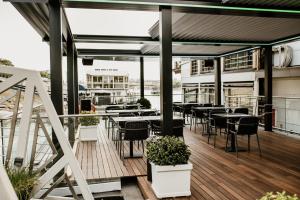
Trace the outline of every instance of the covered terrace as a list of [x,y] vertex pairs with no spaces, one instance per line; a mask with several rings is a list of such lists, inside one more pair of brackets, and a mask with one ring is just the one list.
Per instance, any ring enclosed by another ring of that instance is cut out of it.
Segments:
[[[140,96],[144,97],[144,59],[156,57],[160,59],[160,116],[162,123],[162,134],[172,134],[173,128],[172,71],[172,58],[176,57],[192,59],[211,58],[215,60],[215,105],[222,105],[221,96],[221,58],[226,55],[255,48],[264,48],[264,55],[261,64],[264,68],[265,100],[264,131],[261,130],[263,158],[260,158],[255,150],[250,153],[243,153],[237,160],[234,154],[224,153],[225,138],[217,137],[216,148],[206,143],[207,137],[199,135],[200,128],[196,126],[196,133],[184,128],[186,142],[192,149],[191,160],[195,167],[192,177],[192,199],[256,199],[266,192],[274,190],[285,190],[291,193],[299,193],[298,187],[300,182],[299,155],[299,141],[272,132],[272,46],[290,41],[300,39],[300,3],[296,1],[277,1],[217,0],[209,1],[131,0],[122,1],[114,0],[48,0],[30,1],[8,0],[15,7],[50,46],[51,98],[58,115],[64,115],[63,101],[62,56],[67,56],[68,115],[79,114],[78,81],[78,59],[133,61],[140,61]],[[149,28],[149,36],[139,36],[97,35],[93,33],[79,34],[73,34],[66,11],[71,8],[82,9],[117,10],[127,10],[159,12],[159,21]],[[81,43],[143,44],[140,49],[102,49],[80,48],[76,47]],[[146,198],[154,198],[149,185],[145,177],[145,164],[143,160],[136,165],[130,158],[125,165],[137,166],[136,171],[144,173],[135,174],[138,178],[143,192]],[[75,128],[69,128],[69,140],[74,142]],[[281,150],[281,145],[289,145],[288,149]],[[83,148],[77,152],[88,155]],[[88,162],[79,159],[81,165]],[[245,140],[240,140],[241,144],[246,144]],[[55,144],[55,135],[52,136]]]

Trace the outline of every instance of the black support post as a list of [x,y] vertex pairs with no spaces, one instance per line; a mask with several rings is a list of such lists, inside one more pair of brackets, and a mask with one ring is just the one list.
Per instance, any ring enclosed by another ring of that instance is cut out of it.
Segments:
[[162,6],[160,8],[159,30],[160,36],[160,93],[161,91],[160,98],[160,108],[162,124],[162,135],[172,135],[173,123],[172,100],[172,11],[171,7],[166,6]]
[[[58,115],[64,115],[63,102],[63,88],[62,65],[62,29],[61,31],[62,22],[61,18],[62,16],[62,12],[60,4],[58,0],[49,0],[49,29],[50,41],[49,39],[50,47],[50,69],[51,79],[50,83],[51,87],[51,99]],[[52,139],[55,146],[59,149],[58,142],[54,133]]]
[[221,105],[221,58],[216,58],[215,61],[215,83],[214,87],[215,93],[214,91],[215,95],[215,105]]
[[264,121],[265,125],[265,131],[272,131],[272,71],[273,65],[272,60],[272,46],[269,46],[265,47],[264,66],[264,71],[265,79],[264,83],[265,93],[265,117]]
[[[75,95],[74,90],[74,44],[71,37],[70,35],[67,41],[67,82],[68,102],[68,114],[74,114],[75,112],[75,103],[74,99]],[[70,117],[71,118],[68,118],[69,139],[69,141],[72,147],[73,146],[75,139],[75,134],[74,119]]]
[[144,58],[142,57],[140,57],[140,97],[143,98],[144,98]]
[[77,54],[76,49],[74,49],[74,98],[75,110],[75,114],[79,114],[79,99],[78,92],[79,88],[78,83],[78,71]]

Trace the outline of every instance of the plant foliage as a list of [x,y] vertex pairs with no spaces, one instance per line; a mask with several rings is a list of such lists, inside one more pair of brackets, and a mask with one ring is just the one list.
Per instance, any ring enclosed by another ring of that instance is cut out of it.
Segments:
[[153,137],[148,140],[147,145],[147,157],[149,161],[154,163],[154,164],[162,166],[167,165],[173,165],[173,166],[181,164],[187,164],[191,153],[188,147],[180,138],[172,136],[166,136],[162,137]]
[[7,168],[6,170],[9,178],[16,193],[19,200],[29,200],[32,190],[35,185],[38,178],[37,174],[33,173],[31,173],[28,169],[24,168],[17,169],[13,168]]
[[270,192],[268,193],[259,200],[300,200],[299,197],[298,198],[296,194],[295,194],[292,196],[291,196],[287,194],[286,193],[284,190],[283,192],[279,193],[281,192],[275,192],[277,193]]
[[[99,122],[99,118],[95,116],[87,116],[85,117],[80,117],[80,122],[82,126],[94,126],[98,124]],[[82,110],[81,114],[95,114],[95,112],[83,111]]]
[[147,109],[150,109],[151,108],[151,104],[149,100],[145,98],[141,98],[137,100],[137,103],[141,104],[141,106]]
[[9,66],[14,66],[12,62],[10,60],[6,59],[0,58],[0,65]]

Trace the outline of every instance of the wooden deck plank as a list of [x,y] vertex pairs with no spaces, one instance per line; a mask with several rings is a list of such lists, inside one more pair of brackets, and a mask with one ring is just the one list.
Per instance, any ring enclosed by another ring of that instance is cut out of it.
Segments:
[[[272,191],[281,191],[285,190],[289,193],[295,193],[299,195],[300,175],[300,140],[282,135],[261,131],[259,133],[260,141],[263,154],[260,158],[255,137],[251,141],[251,152],[239,152],[239,158],[237,159],[235,153],[226,153],[224,149],[226,138],[218,135],[216,148],[211,144],[207,144],[207,137],[201,135],[201,127],[197,128],[196,133],[184,127],[185,141],[190,147],[192,154],[189,161],[194,164],[191,179],[191,187],[192,197],[174,198],[178,200],[181,199],[199,200],[204,199],[238,200],[242,199],[249,200],[257,199],[267,192]],[[111,140],[107,137],[106,130],[102,126],[103,130],[99,142],[94,145],[83,143],[78,144],[78,148],[76,155],[82,167],[85,174],[89,166],[86,162],[92,162],[89,160],[93,158],[92,165],[93,170],[98,167],[98,174],[93,172],[93,178],[101,180],[111,178],[115,176],[120,177],[136,176],[142,192],[149,199],[156,199],[149,183],[146,177],[146,158],[134,159],[125,159],[123,163],[116,148]],[[239,147],[247,147],[247,139],[242,137],[238,139]],[[124,152],[128,152],[128,144],[126,143]],[[136,143],[133,151],[142,151],[137,149]],[[92,157],[88,155],[88,151],[92,152]],[[110,173],[106,173],[109,168]]]

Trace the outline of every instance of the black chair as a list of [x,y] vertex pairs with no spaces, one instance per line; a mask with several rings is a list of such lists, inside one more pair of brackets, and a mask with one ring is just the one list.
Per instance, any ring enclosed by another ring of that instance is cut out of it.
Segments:
[[141,116],[156,116],[157,114],[157,112],[153,111],[148,111],[146,112],[141,112]]
[[[110,128],[112,128],[112,124],[113,122],[111,118],[112,117],[104,117],[105,123],[105,126],[108,130],[108,136],[109,138]],[[123,110],[123,108],[121,106],[111,105],[109,107],[108,105],[105,109],[105,113],[106,112],[109,110]],[[108,121],[108,125],[106,122],[106,121]]]
[[184,106],[183,104],[182,111],[184,118],[185,121],[187,119],[189,122],[189,118],[192,118],[190,117],[192,113],[191,111],[192,105],[193,104],[185,104]]
[[179,104],[183,103],[181,102],[173,102],[173,114],[176,114],[177,111],[181,116],[182,109],[182,106],[178,105]]
[[[209,112],[208,129],[209,129],[208,134],[208,142],[209,144],[211,134],[212,135],[214,135],[214,145],[215,147],[217,133],[219,129],[220,136],[222,132],[222,128],[224,131],[224,133],[226,133],[227,125],[227,119],[223,117],[214,116],[214,114],[219,114],[226,113],[226,110],[223,108],[219,108],[221,109],[216,109],[212,110]],[[212,131],[214,128],[214,133],[212,133]]]
[[[237,137],[238,135],[243,136],[247,135],[248,137],[248,153],[250,150],[250,139],[252,135],[256,135],[259,151],[260,157],[261,155],[261,151],[258,134],[258,127],[259,121],[258,117],[252,116],[248,117],[243,117],[234,125],[236,125],[236,129],[229,129],[229,134],[234,134],[235,139],[236,151],[236,155],[238,158],[238,142]],[[227,149],[228,141],[228,135],[227,137],[226,143],[226,147]]]
[[213,107],[213,104],[211,103],[207,103],[203,104],[203,107]]
[[152,130],[154,134],[162,136],[163,135],[169,135],[177,137],[181,137],[184,141],[183,131],[184,125],[184,120],[180,119],[173,119],[173,133],[171,134],[167,134],[169,133],[163,134],[162,132],[161,125],[161,121],[155,121],[155,123],[152,123],[152,128],[153,126],[154,130]]
[[[195,109],[197,107],[201,107],[204,105],[200,105],[196,106],[193,106],[191,109],[191,117],[190,130],[191,130],[193,123],[194,125],[194,130],[196,133],[196,127],[199,123],[200,124],[203,126],[203,122],[205,121],[203,121],[205,116],[204,115],[204,111]],[[200,120],[200,123],[197,122]]]
[[240,113],[245,114],[249,114],[249,109],[247,108],[235,108],[234,111],[234,113]]
[[123,154],[122,158],[124,158],[124,146],[123,142],[125,141],[129,141],[132,142],[137,141],[142,143],[142,149],[144,154],[144,140],[146,140],[149,136],[149,125],[147,121],[131,121],[125,123],[124,133],[121,133],[120,140],[120,146],[121,144],[120,151],[120,155],[121,153],[121,149]]
[[139,106],[137,105],[126,105],[125,108],[127,110],[132,110],[139,109]]

